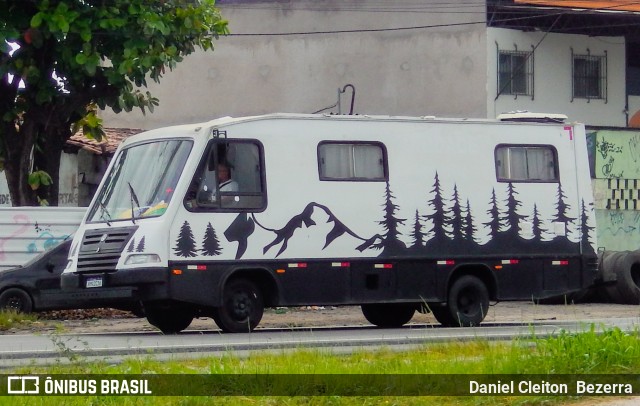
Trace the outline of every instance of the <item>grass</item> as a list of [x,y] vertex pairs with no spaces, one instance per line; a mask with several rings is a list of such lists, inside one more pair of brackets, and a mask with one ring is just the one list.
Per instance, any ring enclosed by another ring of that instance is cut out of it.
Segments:
[[[379,380],[391,376],[419,374],[466,374],[479,377],[488,374],[526,375],[539,374],[633,374],[640,370],[640,335],[637,331],[628,333],[616,328],[599,333],[593,325],[589,331],[582,333],[561,332],[555,337],[544,339],[519,339],[509,342],[492,342],[480,339],[470,342],[454,342],[426,345],[412,351],[400,352],[384,349],[373,351],[360,351],[347,355],[337,355],[320,350],[301,349],[291,352],[272,353],[258,352],[242,358],[232,354],[188,360],[172,361],[156,361],[148,357],[130,358],[119,364],[76,362],[70,365],[58,365],[51,367],[24,367],[3,373],[36,374],[75,374],[85,377],[90,374],[144,374],[148,376],[198,374],[213,375],[225,378],[221,381],[222,393],[232,393],[237,396],[214,397],[218,404],[241,405],[402,405],[441,404],[462,405],[561,404],[578,399],[570,396],[533,395],[529,396],[428,396],[398,396],[397,380],[386,387]],[[0,404],[27,405],[61,404],[70,405],[94,404],[99,405],[149,405],[154,404],[189,405],[208,405],[214,398],[204,396],[142,397],[90,396],[84,397],[0,397]],[[242,374],[246,377],[260,377],[284,374],[287,379],[270,381],[268,386],[250,386],[255,381],[234,379],[233,374]],[[327,376],[321,374],[333,374],[336,379],[323,381],[322,385],[315,384],[314,376]],[[424,375],[420,375],[423,381],[407,379],[401,383],[409,386],[424,383]],[[284,394],[300,396],[254,396],[267,391],[271,394]],[[357,380],[349,380],[348,373],[360,376]],[[384,396],[370,396],[374,392]]]
[[37,315],[30,313],[24,313],[18,312],[11,310],[0,310],[0,331],[5,331],[15,327],[19,327],[27,325],[32,325],[38,321]]

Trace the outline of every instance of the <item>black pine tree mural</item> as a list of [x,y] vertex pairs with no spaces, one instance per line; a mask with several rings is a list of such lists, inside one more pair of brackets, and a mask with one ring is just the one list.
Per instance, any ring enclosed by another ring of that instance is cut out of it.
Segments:
[[138,244],[136,248],[136,252],[143,252],[145,248],[145,238],[144,235]]
[[588,210],[585,204],[584,200],[582,200],[581,209],[581,242],[582,248],[584,252],[588,252],[595,253],[590,241],[592,232],[595,228],[588,225],[589,215],[590,210]]
[[182,226],[174,249],[175,254],[179,256],[186,257],[194,257],[197,255],[196,250],[196,245],[192,231],[191,227],[187,221],[185,221]]
[[466,212],[463,226],[464,228],[464,238],[467,242],[471,243],[475,242],[474,237],[477,231],[476,226],[475,228],[474,222],[471,211],[470,204],[469,200],[467,198],[466,205]]
[[201,251],[203,255],[210,256],[215,256],[221,254],[221,250],[220,243],[218,239],[215,231],[211,224],[212,223],[208,223],[205,233]]
[[452,238],[454,242],[459,243],[464,240],[463,229],[463,216],[457,185],[454,184],[452,203],[451,210],[451,214],[448,220],[450,227],[452,231]]
[[400,233],[397,226],[404,224],[405,219],[399,219],[395,217],[398,206],[393,203],[394,195],[393,197],[388,181],[385,190],[384,220],[378,222],[385,230],[384,234],[380,237],[381,241],[373,245],[374,248],[383,250],[381,255],[385,256],[390,255],[395,255],[406,249],[405,244],[399,239]]
[[532,220],[532,229],[533,239],[536,241],[542,241],[542,235],[546,230],[542,226],[542,220],[540,219],[540,215],[536,204],[534,204]]
[[515,237],[519,236],[519,222],[526,217],[517,213],[519,209],[521,206],[521,202],[517,200],[516,196],[519,194],[514,190],[513,183],[509,182],[507,188],[506,213],[503,219],[505,224],[509,227],[508,232],[511,237]]
[[500,213],[495,192],[493,188],[490,203],[490,208],[487,212],[490,217],[490,221],[482,224],[490,228],[489,229],[491,237],[495,237],[499,233],[501,228],[500,217]]
[[127,249],[127,252],[133,252],[135,248],[135,238],[133,238],[130,243]]
[[411,236],[413,240],[411,247],[414,250],[421,250],[424,245],[424,240],[425,236],[422,230],[422,225],[420,222],[420,217],[418,211],[416,209],[413,230]]
[[438,173],[436,171],[435,180],[431,193],[435,197],[427,202],[432,209],[434,213],[424,216],[424,218],[432,223],[432,229],[430,230],[433,240],[439,242],[443,242],[447,240],[445,226],[447,222],[447,217],[445,211],[444,201],[442,194]]
[[570,206],[566,202],[567,197],[564,192],[560,183],[558,183],[558,189],[556,197],[556,214],[551,221],[565,223],[565,236],[567,235],[568,225],[576,218],[569,217],[566,213],[570,210]]

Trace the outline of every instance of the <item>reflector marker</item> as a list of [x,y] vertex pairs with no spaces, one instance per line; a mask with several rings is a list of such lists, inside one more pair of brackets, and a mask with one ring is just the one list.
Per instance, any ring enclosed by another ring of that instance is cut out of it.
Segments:
[[569,264],[569,261],[567,260],[554,260],[553,262],[552,260],[552,265],[554,265],[565,266]]
[[333,267],[350,267],[350,263],[348,262],[332,262],[331,265]]
[[205,270],[207,269],[206,265],[188,265],[187,268],[189,270]]
[[289,263],[287,266],[290,268],[307,268],[307,263]]
[[277,268],[276,273],[281,274],[282,274],[286,272],[284,269],[278,269]]
[[512,259],[510,260],[503,260],[500,262],[504,265],[514,264],[518,264],[519,262],[519,260],[516,260]]
[[375,263],[374,268],[379,269],[392,269],[393,267],[393,265],[391,264],[376,264]]
[[455,261],[453,260],[443,260],[441,261],[437,261],[437,265],[454,265],[455,263]]
[[182,270],[178,269],[173,269],[172,272],[172,274],[176,275],[180,275],[182,274]]

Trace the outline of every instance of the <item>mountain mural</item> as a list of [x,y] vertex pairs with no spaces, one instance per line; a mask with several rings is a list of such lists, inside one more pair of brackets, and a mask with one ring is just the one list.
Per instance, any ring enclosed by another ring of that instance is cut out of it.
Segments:
[[[484,212],[486,221],[477,224],[469,199],[463,199],[457,185],[453,185],[453,193],[449,198],[445,197],[437,172],[424,207],[415,209],[413,219],[398,218],[399,207],[388,181],[385,186],[379,222],[381,233],[364,237],[357,234],[335,215],[327,206],[314,202],[309,203],[300,213],[295,215],[280,228],[270,228],[261,224],[253,213],[240,213],[223,233],[228,242],[238,242],[235,259],[241,259],[249,245],[249,237],[254,233],[256,226],[273,234],[273,239],[262,248],[264,255],[274,250],[276,258],[286,252],[290,241],[296,237],[296,230],[316,226],[313,214],[317,209],[328,216],[327,222],[332,224],[330,231],[326,234],[323,250],[343,235],[349,235],[360,243],[352,248],[359,251],[372,250],[380,251],[378,256],[383,258],[416,256],[441,258],[448,255],[458,255],[462,252],[468,255],[497,254],[527,254],[543,252],[550,254],[578,253],[581,245],[584,253],[595,253],[592,245],[594,228],[588,224],[593,207],[582,201],[578,218],[570,217],[571,209],[561,183],[557,184],[554,208],[548,219],[542,218],[538,204],[534,204],[532,213],[523,214],[517,186],[512,183],[506,183],[502,201],[495,189],[491,190]],[[184,257],[195,257],[198,251],[208,256],[220,255],[222,249],[215,231],[210,223],[206,226],[205,236],[198,249],[189,223],[185,221],[180,231],[174,250],[176,255]],[[410,232],[406,239],[402,234],[401,229],[408,220]],[[488,242],[480,243],[479,231],[489,236]],[[571,240],[572,233],[579,237]],[[138,246],[145,244],[142,240]]]

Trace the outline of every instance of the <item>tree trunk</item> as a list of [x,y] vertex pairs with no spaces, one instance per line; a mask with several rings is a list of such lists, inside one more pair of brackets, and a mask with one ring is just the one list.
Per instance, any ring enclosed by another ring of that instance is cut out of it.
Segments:
[[48,186],[42,186],[36,192],[41,199],[46,199],[50,206],[58,206],[59,202],[59,174],[62,150],[66,141],[70,136],[70,130],[66,130],[57,128],[59,129],[51,129],[45,134],[43,139],[39,142],[40,150],[34,156],[34,168],[37,170],[43,170],[51,176],[52,180],[52,184]]
[[[31,167],[31,153],[34,143],[36,131],[34,124],[25,123],[17,132],[16,130],[6,135],[6,141],[4,145],[6,155],[6,159],[4,163],[7,182],[12,203],[12,206],[38,206],[37,198],[35,193],[31,188],[28,182],[28,177]],[[14,125],[10,123],[5,129]]]

